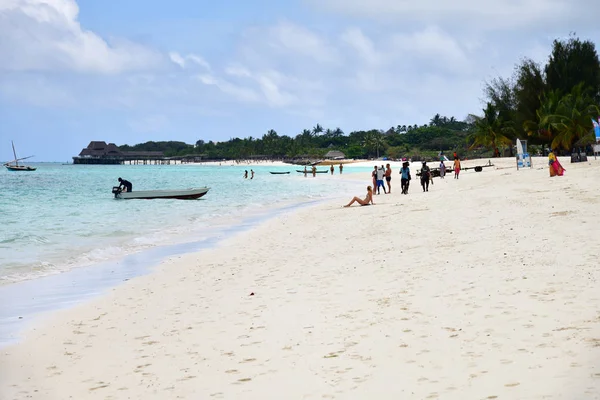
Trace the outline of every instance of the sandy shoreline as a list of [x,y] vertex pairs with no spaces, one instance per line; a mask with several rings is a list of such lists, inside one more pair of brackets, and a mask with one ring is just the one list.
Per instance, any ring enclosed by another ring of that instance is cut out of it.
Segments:
[[[600,392],[600,299],[598,262],[600,243],[596,239],[600,217],[600,162],[572,164],[562,159],[567,175],[550,179],[542,159],[532,170],[516,171],[512,160],[495,162],[500,169],[461,173],[461,179],[436,180],[428,193],[422,193],[414,179],[409,197],[400,195],[398,178],[393,180],[394,194],[375,196],[376,206],[341,209],[341,203],[329,203],[278,217],[222,243],[218,248],[168,260],[150,275],[137,278],[88,303],[50,315],[42,325],[28,332],[23,342],[0,351],[0,399],[128,399],[205,398],[390,398],[490,399],[595,398]],[[348,193],[344,200],[360,194]]]

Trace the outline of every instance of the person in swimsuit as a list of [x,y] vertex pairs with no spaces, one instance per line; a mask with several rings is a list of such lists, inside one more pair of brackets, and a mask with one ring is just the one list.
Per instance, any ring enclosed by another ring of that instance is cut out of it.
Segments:
[[362,199],[356,196],[346,205],[343,207],[349,207],[356,202],[360,204],[362,206],[366,206],[370,204],[374,205],[373,198],[373,193],[372,188],[371,186],[367,186],[367,193],[366,198]]
[[455,174],[454,178],[457,179],[459,179],[459,175],[461,168],[461,164],[459,158],[455,158],[453,165],[454,170]]
[[122,191],[127,192],[132,192],[132,186],[131,182],[128,181],[119,177],[118,180],[120,184],[119,187]]
[[334,171],[335,169],[333,163],[330,168],[331,175],[334,175]]
[[244,177],[244,179],[247,179],[248,177],[248,172],[249,171],[245,170]]
[[254,172],[251,168],[251,178],[249,179],[253,179],[254,175]]
[[343,164],[340,163],[339,167],[339,171],[341,175],[343,171]]
[[377,186],[377,166],[374,166],[374,170],[372,172],[372,179],[373,187],[376,188]]
[[391,193],[391,186],[392,172],[389,162],[387,165],[386,163],[385,178],[388,188],[388,193]]

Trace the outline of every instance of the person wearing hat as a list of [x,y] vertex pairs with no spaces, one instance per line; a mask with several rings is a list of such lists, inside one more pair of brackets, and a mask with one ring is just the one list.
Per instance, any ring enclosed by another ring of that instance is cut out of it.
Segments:
[[128,192],[132,192],[132,183],[120,177],[119,176],[118,180],[120,184],[119,187],[121,189],[126,189],[123,191]]
[[421,174],[420,179],[421,177],[421,183],[424,192],[428,191],[428,188],[431,177],[431,173],[430,168],[426,165],[426,161],[423,161],[421,170]]

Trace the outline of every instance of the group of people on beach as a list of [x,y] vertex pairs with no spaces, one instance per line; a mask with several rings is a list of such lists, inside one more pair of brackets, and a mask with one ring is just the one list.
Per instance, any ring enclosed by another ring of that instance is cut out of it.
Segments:
[[[375,166],[371,174],[373,185],[367,186],[367,194],[364,199],[356,196],[347,204],[343,207],[349,207],[356,202],[362,206],[370,205],[374,205],[373,196],[375,190],[378,196],[382,187],[385,194],[391,193],[392,170],[389,163],[384,167],[382,164],[381,167]],[[433,186],[433,177],[432,172],[426,161],[423,161],[420,173],[420,182],[424,193],[428,192],[430,182]],[[408,161],[404,161],[399,173],[401,176],[401,194],[408,194],[410,183],[412,178]],[[454,178],[458,180],[461,167],[459,156],[454,152],[454,160],[453,164],[454,174]],[[446,167],[444,161],[443,153],[439,165],[440,178],[444,180],[446,173]]]

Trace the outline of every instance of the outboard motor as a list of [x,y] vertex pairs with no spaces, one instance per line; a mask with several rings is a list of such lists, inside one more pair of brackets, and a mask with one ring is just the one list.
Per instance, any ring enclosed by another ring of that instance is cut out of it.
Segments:
[[112,192],[114,195],[116,199],[121,192],[122,192],[121,188],[117,186],[118,187],[114,187],[112,188]]

